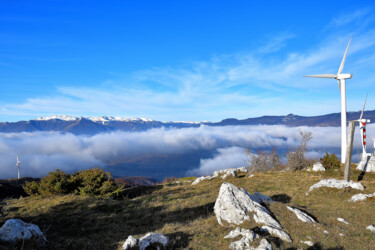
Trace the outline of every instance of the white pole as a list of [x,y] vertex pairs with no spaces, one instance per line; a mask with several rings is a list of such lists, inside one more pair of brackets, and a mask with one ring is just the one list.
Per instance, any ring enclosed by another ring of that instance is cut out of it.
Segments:
[[346,86],[345,77],[344,79],[340,79],[341,91],[341,163],[345,163],[346,156],[347,138],[347,125],[346,118],[347,120],[346,111]]
[[20,179],[20,168],[18,164],[18,179]]

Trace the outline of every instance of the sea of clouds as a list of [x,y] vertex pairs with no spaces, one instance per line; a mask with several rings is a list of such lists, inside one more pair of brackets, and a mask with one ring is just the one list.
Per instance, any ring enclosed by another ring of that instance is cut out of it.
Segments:
[[[18,133],[0,133],[0,179],[17,177],[16,156],[20,156],[22,176],[40,177],[45,175],[50,171],[57,169],[69,172],[91,168],[95,166],[103,167],[113,163],[120,163],[129,159],[140,158],[144,155],[156,155],[183,154],[198,150],[210,150],[214,152],[212,157],[200,159],[200,164],[196,166],[190,166],[186,171],[186,175],[206,175],[220,169],[244,166],[246,162],[245,148],[251,149],[255,154],[258,149],[270,149],[275,147],[281,151],[293,148],[299,144],[300,140],[299,130],[312,132],[313,137],[308,146],[309,150],[306,156],[310,158],[318,158],[323,156],[325,152],[340,153],[340,127],[289,127],[278,125],[260,126],[229,126],[219,127],[203,126],[196,128],[168,129],[161,128],[138,132],[118,132],[98,134],[93,136],[74,135],[69,133],[48,132]],[[356,127],[354,155],[358,152],[360,144],[359,129]],[[368,125],[367,130],[368,137],[375,136],[375,125]],[[372,141],[368,139],[369,146],[368,151],[373,151]],[[355,155],[352,160],[357,160]],[[158,168],[152,171],[158,172]],[[154,176],[151,172],[148,176]]]

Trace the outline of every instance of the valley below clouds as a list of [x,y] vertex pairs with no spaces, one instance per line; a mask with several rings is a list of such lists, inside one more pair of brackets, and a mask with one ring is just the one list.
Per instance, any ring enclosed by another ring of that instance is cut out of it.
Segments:
[[[278,125],[236,126],[229,126],[215,127],[203,125],[197,128],[160,128],[139,132],[120,132],[104,133],[91,136],[75,135],[69,133],[47,132],[0,133],[0,179],[17,177],[16,156],[20,157],[21,165],[21,176],[39,177],[44,176],[50,171],[60,169],[66,172],[70,172],[92,168],[96,166],[108,170],[115,176],[147,176],[162,179],[169,176],[181,177],[194,175],[198,176],[211,174],[215,170],[234,167],[246,166],[246,157],[245,150],[249,149],[254,153],[260,149],[269,150],[275,147],[282,153],[298,145],[300,141],[299,130],[312,132],[313,137],[308,146],[307,158],[320,158],[327,152],[340,154],[340,127],[290,127]],[[368,152],[373,151],[373,144],[370,138],[375,135],[375,125],[370,124],[367,128],[368,140]],[[360,136],[358,127],[356,127],[353,162],[357,160],[357,154],[360,149]]]

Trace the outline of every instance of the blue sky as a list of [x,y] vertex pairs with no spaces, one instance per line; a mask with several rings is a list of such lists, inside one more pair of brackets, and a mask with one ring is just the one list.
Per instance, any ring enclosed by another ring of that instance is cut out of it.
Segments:
[[66,114],[78,116],[102,116],[143,117],[165,121],[171,120],[216,121],[229,117],[244,118],[266,115],[284,115],[291,113],[302,115],[317,115],[340,111],[340,95],[337,82],[331,79],[310,79],[301,77],[308,74],[336,73],[350,36],[353,38],[343,73],[354,73],[353,79],[347,80],[347,92],[348,110],[354,111],[361,110],[367,91],[369,95],[367,109],[375,110],[375,15],[375,5],[370,1],[282,1],[167,1],[57,1],[0,1],[0,121],[16,121],[57,114]]

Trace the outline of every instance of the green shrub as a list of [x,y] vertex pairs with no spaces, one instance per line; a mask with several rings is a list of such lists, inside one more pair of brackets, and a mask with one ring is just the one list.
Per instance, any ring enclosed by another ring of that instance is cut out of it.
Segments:
[[67,174],[60,170],[56,170],[55,172],[49,172],[48,176],[42,178],[40,182],[29,182],[23,187],[26,193],[30,195],[41,195],[46,196],[70,194],[110,198],[119,198],[124,189],[124,185],[120,186],[115,184],[110,173],[98,168],[90,169],[89,170],[81,171],[74,174]]
[[320,159],[323,166],[328,170],[330,170],[340,168],[340,161],[335,154],[329,154],[327,151],[324,157]]

